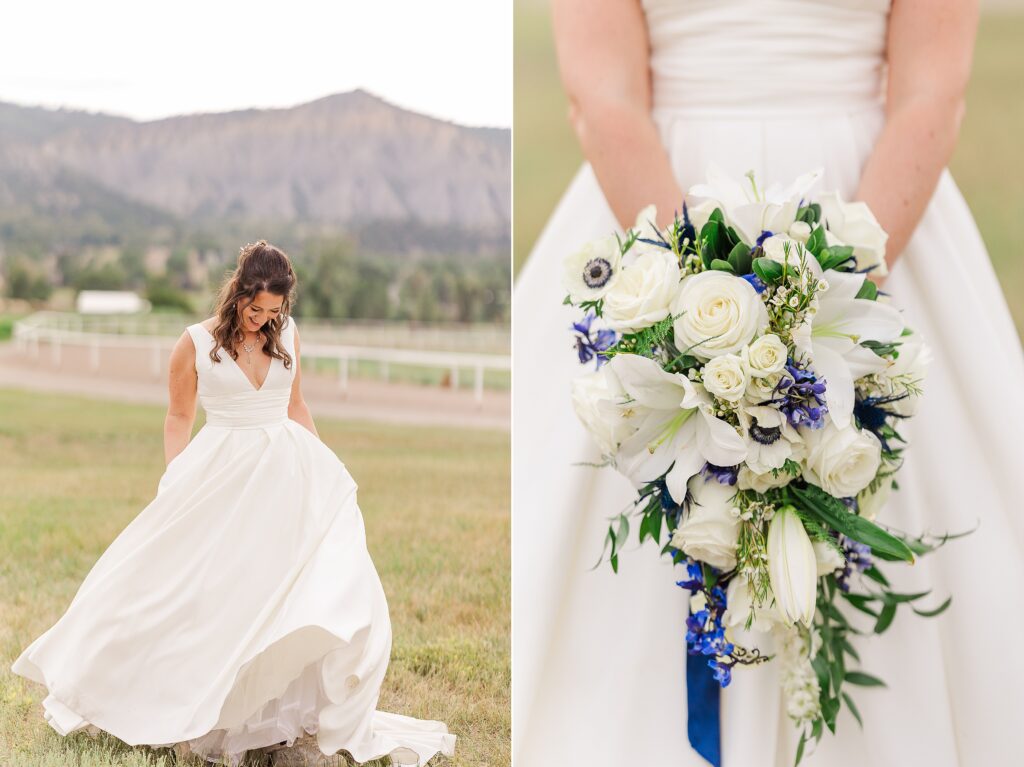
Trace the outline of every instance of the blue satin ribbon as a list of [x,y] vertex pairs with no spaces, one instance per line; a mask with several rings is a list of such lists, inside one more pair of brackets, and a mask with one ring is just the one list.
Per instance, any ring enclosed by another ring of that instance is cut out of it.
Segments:
[[714,679],[713,671],[708,664],[709,657],[702,655],[692,655],[688,653],[686,659],[686,676],[688,715],[687,725],[689,741],[694,750],[704,758],[713,767],[721,767],[720,714],[720,684]]

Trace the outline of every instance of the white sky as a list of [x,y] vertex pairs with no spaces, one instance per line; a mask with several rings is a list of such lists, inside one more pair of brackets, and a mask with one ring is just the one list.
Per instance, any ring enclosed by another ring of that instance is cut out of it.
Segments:
[[0,101],[101,111],[145,120],[185,113],[294,105],[360,86],[402,107],[465,124],[510,127],[512,116],[512,0],[295,0],[285,3],[181,0],[171,3],[116,0],[41,0],[6,4],[0,19]]

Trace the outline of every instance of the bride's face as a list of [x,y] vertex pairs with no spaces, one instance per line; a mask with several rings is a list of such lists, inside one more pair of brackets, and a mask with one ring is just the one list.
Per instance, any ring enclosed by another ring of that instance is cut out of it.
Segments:
[[252,300],[242,299],[239,303],[238,313],[242,329],[251,332],[257,332],[270,320],[277,318],[280,314],[284,298],[283,296],[273,294],[266,291],[260,291]]

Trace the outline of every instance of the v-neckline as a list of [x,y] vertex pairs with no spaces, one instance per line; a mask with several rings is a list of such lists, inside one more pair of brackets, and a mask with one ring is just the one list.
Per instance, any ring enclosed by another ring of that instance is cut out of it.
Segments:
[[[264,388],[271,373],[276,358],[270,356],[270,363],[268,367],[267,372],[261,385],[257,387],[237,362],[225,348],[221,347],[224,353],[223,357],[225,357],[238,372],[247,383],[253,392],[260,392]],[[202,323],[198,323],[199,325],[216,344],[216,339],[212,334]]]

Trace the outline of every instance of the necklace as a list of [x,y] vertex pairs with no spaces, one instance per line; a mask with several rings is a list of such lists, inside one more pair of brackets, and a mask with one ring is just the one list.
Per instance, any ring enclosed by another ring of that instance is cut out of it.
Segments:
[[253,366],[251,353],[262,343],[262,333],[257,333],[255,341],[251,344],[245,343],[244,338],[241,345],[247,356],[247,363],[251,372]]

